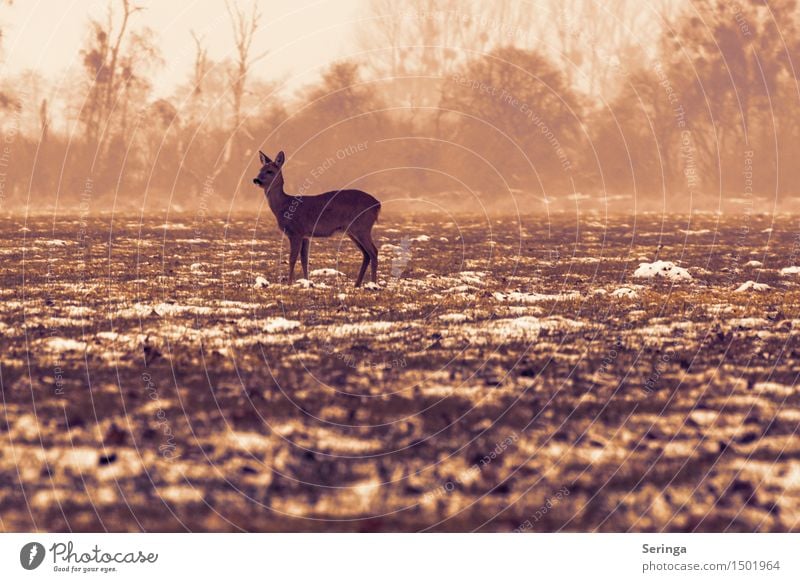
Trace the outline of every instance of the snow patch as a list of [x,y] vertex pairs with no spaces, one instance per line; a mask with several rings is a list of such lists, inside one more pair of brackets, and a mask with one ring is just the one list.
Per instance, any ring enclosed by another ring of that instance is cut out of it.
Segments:
[[531,341],[537,338],[542,330],[552,331],[557,330],[577,330],[583,327],[582,323],[557,316],[546,318],[540,318],[528,315],[515,318],[500,319],[481,323],[480,325],[468,325],[449,328],[441,333],[447,336],[465,336],[471,341],[479,341],[484,338],[493,341],[506,341],[510,340]]
[[262,321],[259,327],[263,332],[270,333],[278,333],[295,329],[301,326],[301,322],[294,320],[289,320],[282,317],[275,317],[277,318],[272,318]]
[[270,285],[269,281],[265,278],[261,276],[257,276],[254,284],[254,288],[259,289],[266,288],[270,286]]
[[692,280],[692,277],[686,269],[676,266],[673,262],[658,260],[652,263],[642,262],[633,274],[634,278],[665,278],[674,281],[687,281]]
[[443,321],[450,322],[464,322],[469,318],[465,314],[461,313],[449,313],[438,316],[438,319]]
[[399,330],[404,324],[396,322],[378,321],[346,324],[334,325],[328,327],[326,331],[326,337],[343,338],[364,335],[370,335],[381,334]]
[[800,266],[789,266],[791,267],[786,267],[781,269],[780,274],[783,275],[791,275],[800,274]]
[[572,291],[565,293],[547,295],[549,294],[514,292],[507,293],[497,292],[493,292],[493,297],[497,300],[503,302],[536,303],[549,300],[560,301],[580,298],[580,293],[576,291]]
[[322,268],[320,269],[316,269],[311,271],[310,276],[318,276],[322,277],[331,276],[345,276],[343,273],[335,269],[329,268]]
[[772,288],[768,285],[763,283],[759,283],[749,280],[743,284],[734,291],[738,293],[752,291],[766,291]]
[[634,299],[638,297],[638,293],[633,289],[629,287],[620,287],[612,292],[611,294],[613,297],[630,299]]
[[83,351],[87,348],[87,342],[79,341],[67,338],[57,337],[52,337],[43,341],[43,345],[49,350],[54,352]]
[[466,283],[474,285],[481,286],[485,285],[483,278],[488,274],[484,272],[468,271],[464,271],[459,273],[459,278]]

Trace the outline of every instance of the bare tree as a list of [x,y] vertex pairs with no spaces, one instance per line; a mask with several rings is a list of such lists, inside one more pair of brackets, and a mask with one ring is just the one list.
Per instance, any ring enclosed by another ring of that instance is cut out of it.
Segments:
[[192,80],[192,84],[193,88],[192,93],[193,96],[198,96],[203,93],[202,87],[210,66],[207,49],[204,44],[204,37],[199,37],[193,29],[190,33],[195,44],[195,56]]
[[131,32],[130,25],[132,17],[144,8],[132,4],[130,0],[118,0],[122,10],[119,19],[115,18],[113,4],[109,5],[105,21],[91,19],[90,25],[92,32],[86,47],[82,50],[84,67],[89,77],[89,86],[85,101],[79,116],[85,126],[87,142],[96,145],[100,160],[108,156],[111,140],[117,135],[126,136],[130,119],[133,96],[142,97],[141,93],[150,88],[145,73],[146,68],[158,60],[158,53],[148,32]]
[[[17,104],[14,99],[8,94],[4,91],[0,91],[0,110],[10,108],[14,105],[18,105]],[[13,4],[13,0],[0,0],[0,7],[4,4],[11,6]],[[0,47],[3,40],[4,35],[2,29],[0,29]]]
[[252,47],[255,36],[259,28],[262,15],[255,1],[252,5],[252,9],[248,12],[236,2],[232,3],[226,0],[226,7],[230,17],[234,40],[235,50],[235,59],[229,75],[231,89],[233,118],[233,133],[240,128],[242,104],[248,77],[254,63],[266,56],[267,51],[255,56],[251,55]]
[[[642,49],[657,46],[651,39],[658,38],[664,21],[662,15],[670,12],[676,4],[684,0],[661,0],[647,4],[644,10],[641,3],[631,0],[550,0],[546,5],[546,10],[548,26],[541,29],[542,47],[548,47],[548,53],[560,64],[571,84],[594,97],[611,98],[619,89],[623,76],[640,67],[648,57]],[[634,58],[637,62],[627,62]]]
[[376,77],[388,79],[385,89],[394,100],[404,102],[412,107],[434,105],[438,100],[442,82],[463,62],[488,50],[495,45],[509,44],[514,32],[522,29],[509,23],[515,18],[526,21],[528,12],[516,10],[510,0],[500,0],[491,4],[472,0],[410,0],[404,3],[398,3],[387,0],[371,0],[367,8],[367,16],[358,32],[358,42],[364,52],[364,59],[371,74]]

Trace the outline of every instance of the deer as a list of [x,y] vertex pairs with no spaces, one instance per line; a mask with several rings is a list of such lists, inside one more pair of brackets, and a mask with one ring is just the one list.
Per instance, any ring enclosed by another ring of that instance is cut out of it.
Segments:
[[259,149],[259,158],[262,166],[257,177],[252,182],[263,189],[269,206],[277,221],[278,228],[287,236],[290,245],[288,283],[292,285],[296,261],[299,254],[304,277],[308,280],[308,260],[310,239],[314,237],[329,237],[336,233],[345,233],[362,253],[363,259],[355,285],[356,289],[361,286],[367,269],[371,264],[371,281],[377,284],[378,250],[372,239],[372,229],[378,218],[382,205],[375,197],[361,190],[349,189],[331,191],[316,195],[290,195],[285,192],[282,170],[285,160],[285,153],[281,150],[273,161]]

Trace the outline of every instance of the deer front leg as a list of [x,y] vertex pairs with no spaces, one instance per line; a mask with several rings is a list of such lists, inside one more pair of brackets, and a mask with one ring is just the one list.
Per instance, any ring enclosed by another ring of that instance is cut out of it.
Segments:
[[303,238],[293,237],[289,239],[290,245],[289,267],[288,284],[292,285],[293,281],[293,277],[296,261],[301,249]]
[[308,279],[308,263],[309,247],[310,243],[308,239],[304,238],[302,241],[300,253],[301,264],[305,280]]

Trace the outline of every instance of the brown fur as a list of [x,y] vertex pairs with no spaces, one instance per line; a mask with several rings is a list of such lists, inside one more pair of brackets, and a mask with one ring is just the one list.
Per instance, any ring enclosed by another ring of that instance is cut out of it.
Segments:
[[371,230],[378,218],[381,206],[378,200],[366,192],[352,189],[326,192],[315,196],[292,196],[285,193],[282,172],[285,156],[282,150],[273,161],[259,151],[262,168],[253,182],[263,188],[270,207],[277,220],[278,226],[290,242],[289,273],[288,282],[292,284],[295,264],[299,254],[304,275],[308,279],[308,259],[309,239],[313,237],[328,237],[336,233],[345,233],[356,245],[362,253],[363,260],[355,285],[359,288],[370,263],[372,281],[377,282],[378,251],[372,239]]

